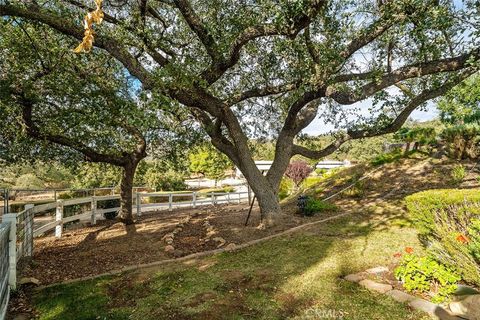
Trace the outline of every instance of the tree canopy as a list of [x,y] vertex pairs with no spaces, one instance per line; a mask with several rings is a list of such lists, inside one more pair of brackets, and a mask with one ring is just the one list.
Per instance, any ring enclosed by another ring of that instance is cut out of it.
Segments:
[[[320,158],[332,153],[347,141],[394,132],[399,129],[413,111],[427,102],[446,93],[455,85],[477,71],[480,54],[478,1],[466,0],[459,5],[452,1],[440,0],[360,1],[355,0],[241,1],[172,0],[144,1],[126,1],[120,6],[113,2],[103,3],[104,23],[95,26],[94,52],[112,58],[141,84],[143,92],[160,95],[192,114],[209,136],[214,146],[224,153],[240,168],[252,187],[266,216],[280,211],[276,192],[291,156],[300,155],[310,158]],[[0,5],[1,15],[13,26],[16,18],[49,26],[49,32],[61,34],[71,41],[82,41],[84,36],[81,20],[85,13],[96,9],[75,1],[67,0],[25,2],[14,0]],[[318,116],[336,124],[339,131],[332,143],[320,149],[310,149],[296,143],[297,136]],[[255,165],[249,143],[249,137],[268,136],[276,139],[274,162],[265,178]],[[363,102],[359,107],[348,107]]]

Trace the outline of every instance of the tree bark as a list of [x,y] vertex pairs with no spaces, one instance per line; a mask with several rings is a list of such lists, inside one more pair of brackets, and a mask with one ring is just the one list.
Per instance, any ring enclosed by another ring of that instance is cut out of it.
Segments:
[[134,224],[133,213],[132,209],[133,201],[133,191],[132,193],[133,186],[133,182],[136,169],[138,165],[138,161],[133,161],[126,164],[123,168],[120,190],[120,210],[118,216],[119,220],[126,225]]
[[[255,193],[260,208],[261,216],[261,224],[267,227],[272,226],[276,224],[278,220],[283,214],[281,209],[277,192],[273,187],[263,189]],[[252,189],[256,189],[252,187]]]

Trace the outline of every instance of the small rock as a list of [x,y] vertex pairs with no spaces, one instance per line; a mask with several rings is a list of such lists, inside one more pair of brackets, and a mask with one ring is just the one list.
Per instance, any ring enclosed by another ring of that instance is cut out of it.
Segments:
[[165,241],[167,245],[172,245],[173,241],[173,239],[169,239],[171,238],[165,240]]
[[36,285],[36,286],[40,285],[40,281],[38,279],[31,277],[23,277],[25,278],[21,278],[18,283],[20,285]]
[[387,267],[381,266],[373,268],[372,268],[365,271],[365,272],[370,274],[379,275],[383,273],[385,273],[389,271]]
[[214,231],[208,231],[207,233],[207,237],[210,237],[216,234],[216,232]]
[[370,290],[375,291],[382,293],[385,293],[393,289],[393,288],[391,285],[379,283],[368,279],[367,279],[360,281],[359,284]]
[[344,277],[344,279],[348,281],[357,283],[365,279],[365,274],[363,273],[358,273],[356,274],[350,274]]
[[175,233],[175,230],[177,234],[178,233],[184,230],[183,229],[182,227],[177,227],[174,231]]
[[451,302],[449,305],[450,310],[455,314],[471,320],[480,320],[480,294],[476,294],[474,295],[470,295],[459,298],[459,300]]
[[174,234],[173,233],[169,233],[162,237],[162,240],[165,240],[169,238],[173,239],[174,238]]
[[211,240],[215,241],[219,243],[217,246],[217,248],[219,248],[223,246],[226,242],[226,240],[221,237],[216,237]]
[[437,310],[441,309],[439,306],[429,301],[422,299],[419,298],[415,298],[415,299],[409,302],[409,305],[415,309],[423,311],[432,315],[436,314]]
[[412,301],[417,298],[415,297],[399,290],[394,289],[385,293],[387,295],[391,297],[395,300],[402,303]]
[[171,253],[169,252],[174,252],[175,248],[171,245],[167,245],[164,250],[166,251],[164,252]]
[[231,243],[229,244],[224,248],[227,250],[232,250],[236,248],[236,244],[235,243]]

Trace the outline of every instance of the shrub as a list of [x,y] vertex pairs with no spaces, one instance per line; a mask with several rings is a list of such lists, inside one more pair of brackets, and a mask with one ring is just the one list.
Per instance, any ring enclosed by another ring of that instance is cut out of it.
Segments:
[[312,198],[308,198],[306,205],[304,209],[304,214],[307,216],[313,216],[315,213],[329,211],[336,211],[337,207],[334,205],[330,203],[326,202],[322,200]]
[[312,177],[308,177],[302,182],[301,187],[304,189],[309,189],[315,186],[321,182],[325,180],[326,179],[322,176],[310,176]]
[[294,182],[290,179],[286,177],[283,177],[281,181],[278,194],[280,199],[281,200],[282,200],[288,197],[291,193],[294,187]]
[[309,176],[309,175],[312,171],[312,167],[306,162],[301,160],[296,160],[289,164],[285,172],[285,176],[286,176],[291,179],[295,184],[298,187],[303,180]]
[[405,155],[398,149],[394,151],[389,153],[385,153],[378,156],[374,158],[371,162],[372,165],[377,166],[396,161],[402,158]]
[[359,179],[363,176],[362,175],[357,173],[352,176],[347,182],[349,184],[353,184],[353,186],[346,190],[345,190],[344,194],[350,197],[357,198],[362,198],[365,194],[365,180],[361,180]]
[[415,226],[419,229],[421,238],[430,253],[434,255],[437,260],[447,265],[456,267],[465,281],[480,286],[480,259],[479,255],[480,249],[480,195],[479,190],[432,190],[415,194],[406,198],[407,207],[409,211],[409,215]]
[[443,141],[446,145],[449,152],[451,156],[457,159],[466,159],[464,158],[476,159],[480,152],[479,148],[480,140],[480,124],[476,123],[469,123],[452,126],[447,128],[440,135]]
[[156,171],[155,168],[150,168],[145,174],[145,179],[148,187],[152,188],[158,191],[176,191],[185,190],[187,186],[186,185],[183,176],[173,171],[161,172]]
[[440,263],[428,256],[420,257],[413,254],[407,254],[402,257],[399,265],[394,271],[395,277],[402,282],[405,289],[410,292],[414,292],[425,293],[432,297],[432,301],[436,303],[443,302],[452,294],[456,291],[457,286],[457,282],[461,280],[460,276],[453,270]]
[[454,183],[457,184],[461,183],[464,179],[466,175],[466,171],[464,167],[463,166],[459,164],[459,165],[454,166],[452,170],[451,175],[452,178]]

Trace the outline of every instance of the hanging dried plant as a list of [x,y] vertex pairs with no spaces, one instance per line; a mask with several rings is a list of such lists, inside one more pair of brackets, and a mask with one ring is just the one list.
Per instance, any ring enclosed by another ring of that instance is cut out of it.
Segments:
[[76,53],[86,52],[90,52],[93,46],[94,38],[95,33],[93,29],[93,23],[100,24],[103,20],[104,14],[101,7],[103,0],[94,0],[96,4],[96,10],[87,13],[84,20],[84,30],[85,28],[84,36],[82,41],[73,51]]

